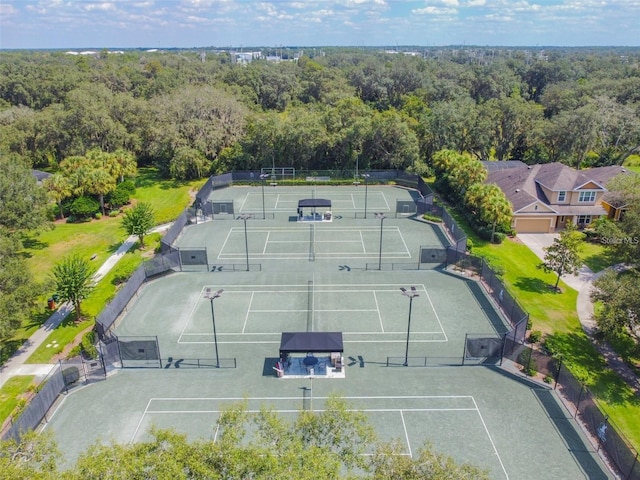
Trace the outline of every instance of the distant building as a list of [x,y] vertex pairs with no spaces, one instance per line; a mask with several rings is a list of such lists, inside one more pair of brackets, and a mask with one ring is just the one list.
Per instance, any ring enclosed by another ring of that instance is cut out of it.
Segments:
[[246,64],[251,63],[254,59],[258,59],[263,58],[262,52],[258,51],[256,52],[230,52],[231,58],[234,63],[242,64]]

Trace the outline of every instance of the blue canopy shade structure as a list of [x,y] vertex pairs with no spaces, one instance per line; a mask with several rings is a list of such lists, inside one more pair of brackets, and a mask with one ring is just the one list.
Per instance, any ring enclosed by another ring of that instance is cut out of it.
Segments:
[[325,199],[321,199],[313,198],[311,199],[302,199],[298,201],[298,208],[312,208],[316,207],[331,208],[331,200]]
[[287,354],[292,353],[338,352],[343,352],[343,343],[342,332],[283,332],[281,337],[280,356],[283,357]]

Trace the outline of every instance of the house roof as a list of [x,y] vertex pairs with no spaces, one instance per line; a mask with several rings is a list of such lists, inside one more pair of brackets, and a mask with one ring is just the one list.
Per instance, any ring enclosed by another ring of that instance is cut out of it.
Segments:
[[[598,206],[577,206],[552,204],[544,193],[542,186],[553,191],[574,191],[589,183],[594,183],[599,190],[606,191],[605,185],[610,179],[619,174],[628,171],[622,167],[618,166],[600,167],[592,169],[578,171],[560,163],[549,163],[551,164],[521,165],[514,165],[510,167],[488,169],[487,183],[494,183],[504,191],[506,196],[511,203],[516,213],[525,208],[536,203],[544,204],[556,213],[565,215],[570,214],[578,215],[583,214],[605,214],[604,210]],[[502,162],[482,162],[486,165],[490,163],[504,163]]]
[[32,171],[32,175],[36,178],[37,182],[41,182],[45,179],[52,176],[50,173],[45,172],[38,170],[33,169]]
[[510,160],[506,161],[482,161],[483,166],[484,165],[488,172],[513,168],[526,167],[526,165],[524,162],[517,160]]

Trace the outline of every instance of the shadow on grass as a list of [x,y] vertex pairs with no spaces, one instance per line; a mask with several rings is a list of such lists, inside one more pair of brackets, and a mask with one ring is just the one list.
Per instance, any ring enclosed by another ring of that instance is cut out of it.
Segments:
[[530,292],[539,293],[556,293],[552,285],[538,278],[532,277],[520,277],[515,283],[514,281],[514,286],[521,290]]
[[0,343],[0,365],[5,363],[24,343],[27,339],[12,339]]
[[[29,236],[22,238],[22,244],[25,249],[34,250],[43,250],[48,247],[49,247],[49,243],[42,241],[36,237]],[[27,253],[24,254],[30,257],[31,255]]]
[[555,333],[546,338],[545,345],[549,350],[562,356],[564,364],[578,380],[591,390],[597,398],[611,405],[629,405],[640,406],[640,399],[618,374],[609,368],[588,337],[584,334],[572,333]]
[[178,188],[189,182],[162,178],[158,171],[149,169],[150,170],[144,170],[140,169],[135,181],[136,187],[141,188],[158,187],[163,190],[166,190]]

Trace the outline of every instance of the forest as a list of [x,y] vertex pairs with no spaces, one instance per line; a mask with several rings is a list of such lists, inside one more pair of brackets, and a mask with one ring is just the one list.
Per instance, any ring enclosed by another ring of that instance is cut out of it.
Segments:
[[546,49],[452,48],[424,49],[412,53],[365,49],[332,48],[299,50],[294,54],[257,58],[248,63],[238,63],[233,52],[202,49],[149,52],[136,50],[113,53],[103,50],[93,55],[71,55],[61,51],[0,51],[0,152],[22,157],[34,168],[57,172],[61,161],[93,151],[108,153],[123,152],[134,157],[139,165],[155,165],[166,176],[184,180],[232,170],[257,169],[274,165],[306,170],[402,169],[421,174],[430,174],[433,153],[445,149],[468,153],[481,160],[521,160],[527,163],[563,162],[577,168],[615,164],[640,151],[640,49]]

